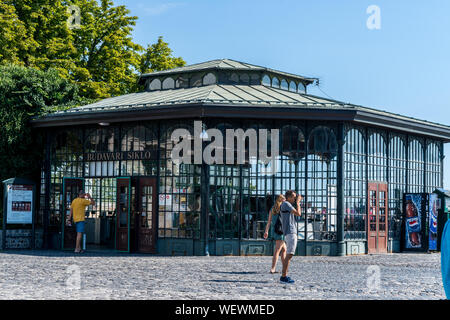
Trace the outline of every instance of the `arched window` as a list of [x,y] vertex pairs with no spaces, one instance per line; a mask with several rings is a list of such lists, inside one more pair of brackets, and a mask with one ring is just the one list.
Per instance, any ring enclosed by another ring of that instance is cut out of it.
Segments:
[[298,88],[297,92],[300,93],[304,94],[305,92],[306,94],[306,87],[303,83],[299,82],[301,83],[298,83]]
[[287,81],[284,79],[281,81],[281,86],[280,84],[281,89],[288,90],[289,88]]
[[272,80],[272,87],[279,88],[280,86],[280,82],[278,78],[277,77],[273,77]]
[[250,78],[248,74],[245,73],[240,75],[240,79],[239,83],[242,84],[248,85],[250,80]]
[[260,76],[256,73],[252,73],[250,76],[250,84],[252,85],[256,85],[260,84]]
[[268,75],[264,75],[262,79],[262,84],[266,86],[270,86],[271,84],[271,80],[269,76]]
[[165,79],[164,80],[162,84],[162,89],[173,89],[175,87],[175,83],[173,78],[169,77]]
[[150,82],[149,86],[149,90],[151,91],[156,90],[161,90],[161,80],[159,79],[154,79]]
[[195,74],[191,77],[190,82],[190,86],[193,87],[197,87],[202,86],[203,82],[202,79],[202,75],[200,74]]
[[299,127],[292,125],[287,125],[282,128],[280,137],[281,141],[281,153],[285,156],[291,159],[299,159],[305,157],[305,138],[303,133]]
[[318,156],[321,160],[326,161],[330,161],[337,156],[337,143],[336,138],[334,132],[330,129],[323,126],[319,126],[314,129],[311,133],[309,137],[308,144],[308,154],[313,154]]
[[238,84],[239,82],[239,76],[235,73],[233,73],[231,74],[229,79],[232,84]]
[[175,87],[178,88],[188,88],[189,86],[189,79],[187,77],[183,77],[182,76],[178,77],[175,83]]
[[297,90],[297,86],[295,82],[294,81],[290,81],[289,86],[289,91],[296,92]]
[[204,76],[203,81],[203,85],[207,85],[214,84],[217,82],[216,76],[212,73],[208,73],[208,74]]

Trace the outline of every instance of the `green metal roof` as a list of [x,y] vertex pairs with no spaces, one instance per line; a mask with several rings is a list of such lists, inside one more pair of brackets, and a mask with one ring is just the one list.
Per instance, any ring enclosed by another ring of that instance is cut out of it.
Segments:
[[254,105],[267,105],[280,107],[287,106],[309,106],[328,107],[337,106],[344,107],[345,104],[338,102],[317,97],[261,85],[231,85],[215,84],[207,86],[141,92],[105,99],[92,104],[54,113],[48,116],[55,116],[69,113],[105,111],[139,107],[148,107],[162,105],[170,105],[192,103],[206,103],[229,104]]
[[305,82],[306,84],[313,83],[317,78],[312,78],[306,77],[264,67],[228,59],[218,59],[209,61],[168,70],[154,72],[152,73],[143,74],[139,77],[141,82],[146,79],[162,76],[184,73],[198,72],[210,70],[237,71],[258,71],[276,74]]
[[114,111],[125,111],[131,109],[146,109],[157,106],[171,106],[181,104],[203,104],[207,103],[216,105],[255,106],[281,108],[285,107],[338,109],[347,110],[358,110],[394,118],[450,129],[448,126],[408,117],[393,113],[351,104],[307,94],[302,94],[281,89],[260,85],[227,85],[215,84],[215,85],[187,88],[181,88],[165,90],[149,91],[129,94],[102,100],[95,103],[71,109],[50,114],[45,117],[63,117],[70,114],[79,114],[94,113]]
[[[257,84],[232,84],[218,81],[214,84],[192,87],[155,90],[129,94],[105,99],[92,104],[54,113],[32,120],[33,125],[41,127],[89,123],[95,123],[100,119],[108,119],[112,121],[128,121],[126,119],[153,119],[157,117],[164,119],[187,116],[207,116],[238,117],[242,115],[256,119],[266,117],[284,119],[289,118],[289,112],[295,112],[293,119],[321,119],[350,121],[370,125],[386,127],[397,130],[442,138],[446,141],[450,141],[450,126],[444,125],[371,108],[361,106],[280,88]],[[228,70],[263,70],[268,73],[271,69],[261,67],[228,59],[222,59],[150,74],[147,76],[155,76],[174,73],[181,73],[211,69]]]

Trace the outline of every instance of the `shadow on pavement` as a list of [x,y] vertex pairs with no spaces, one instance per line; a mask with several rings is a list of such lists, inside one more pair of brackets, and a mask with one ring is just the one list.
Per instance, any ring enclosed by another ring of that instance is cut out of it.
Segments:
[[221,279],[217,280],[208,280],[206,281],[213,282],[217,282],[222,283],[220,282],[233,283],[265,283],[269,283],[269,281],[263,281],[245,280],[230,280]]
[[210,271],[210,273],[228,274],[244,275],[251,274],[259,274],[259,272],[249,271],[248,272],[246,271],[238,272],[240,271],[232,271],[228,272],[222,271]]

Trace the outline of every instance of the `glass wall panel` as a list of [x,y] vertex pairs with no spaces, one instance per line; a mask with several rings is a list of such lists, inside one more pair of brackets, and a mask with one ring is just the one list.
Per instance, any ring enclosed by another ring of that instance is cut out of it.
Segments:
[[161,128],[160,153],[160,176],[159,211],[159,231],[158,233],[160,238],[170,237],[177,238],[200,238],[200,217],[201,203],[200,188],[201,166],[199,165],[178,163],[172,159],[171,152],[176,143],[171,140],[171,135],[174,130],[180,128],[188,130],[193,135],[192,127],[185,122],[174,123],[166,122]]
[[389,144],[389,200],[388,198],[389,206],[389,218],[388,223],[389,239],[400,240],[401,234],[401,227],[403,207],[403,195],[406,191],[406,176],[407,168],[405,135],[391,134]]
[[414,193],[419,193],[424,192],[424,156],[423,141],[416,138],[410,138],[408,152],[408,187],[407,192]]
[[240,170],[239,166],[227,165],[211,165],[209,169],[210,175],[210,193],[209,224],[210,238],[215,239],[235,239],[239,238],[239,224],[240,202],[241,195],[240,188]]
[[[246,139],[246,149],[248,156],[246,156],[246,163],[241,165],[242,175],[242,195],[243,199],[242,208],[242,217],[241,238],[246,239],[263,239],[264,231],[268,217],[268,213],[273,203],[273,185],[272,176],[265,173],[266,166],[257,158],[248,159],[250,156],[248,152],[249,148],[249,139]],[[259,141],[260,138],[259,133],[259,129],[270,129],[270,126],[266,126],[262,123],[255,125],[248,123],[242,126],[247,130],[254,130]]]
[[145,160],[131,160],[121,161],[121,176],[157,176],[157,151],[158,147],[157,132],[157,127],[152,127],[141,125],[134,125],[132,126],[126,126],[122,128],[122,135],[120,141],[121,147],[121,151],[134,152],[145,152],[151,154],[151,159]]
[[436,188],[442,188],[441,177],[441,157],[440,144],[437,142],[429,142],[427,146],[426,165],[426,192],[430,193],[434,192]]
[[366,173],[366,145],[362,128],[354,128],[349,125],[346,129],[346,136],[345,143],[343,148],[344,152],[344,192],[345,202],[344,221],[345,239],[354,240],[358,239],[362,240],[366,239],[366,217],[367,213],[366,206],[366,201],[367,197],[366,192],[367,187],[366,184],[367,180]]
[[[241,191],[241,185],[240,166],[231,164],[227,165],[225,159],[226,154],[223,152],[224,159],[221,161],[225,164],[215,164],[209,166],[209,237],[212,239],[238,239],[240,227],[241,203],[242,196]],[[219,129],[224,137],[226,136],[226,129],[234,129],[232,125],[227,123],[221,123],[212,125],[214,129]]]
[[381,133],[369,130],[368,149],[368,177],[369,181],[387,182],[387,152],[386,139]]
[[310,134],[308,141],[308,174],[307,186],[308,190],[307,207],[307,239],[320,240],[327,240],[336,241],[337,213],[337,143],[335,134],[332,129],[324,126],[317,126]]
[[[280,130],[280,154],[277,160],[277,166],[278,170],[274,176],[274,201],[278,195],[283,194],[288,190],[293,190],[298,194],[305,195],[305,174],[306,176],[305,159],[306,148],[305,137],[302,128],[293,124],[282,126]],[[303,216],[297,220],[298,235],[299,239],[305,239],[305,220]]]
[[[108,127],[104,128],[90,128],[85,130],[86,138],[84,143],[85,153],[111,153],[120,151],[119,136],[119,127]],[[85,176],[90,177],[115,176],[119,176],[119,160],[115,161],[86,161],[85,163],[84,172]]]
[[81,129],[66,129],[56,133],[52,139],[51,148],[51,158],[50,197],[49,227],[59,229],[61,225],[62,197],[62,185],[64,177],[83,177],[83,133]]

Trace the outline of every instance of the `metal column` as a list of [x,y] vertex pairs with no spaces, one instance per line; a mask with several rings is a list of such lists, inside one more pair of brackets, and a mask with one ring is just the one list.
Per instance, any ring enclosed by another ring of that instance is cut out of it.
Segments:
[[344,210],[345,206],[344,199],[344,153],[343,147],[345,142],[344,126],[342,122],[338,126],[338,148],[337,171],[337,256],[345,256],[346,252],[344,237]]

